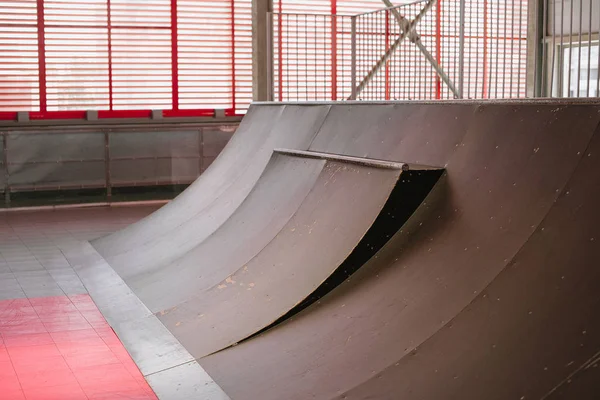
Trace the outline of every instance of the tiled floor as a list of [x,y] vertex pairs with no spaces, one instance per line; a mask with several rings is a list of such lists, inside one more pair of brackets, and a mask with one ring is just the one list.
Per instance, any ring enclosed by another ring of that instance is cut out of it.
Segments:
[[91,239],[114,231],[133,222],[155,210],[156,207],[87,209],[0,214],[0,398],[4,400],[71,400],[156,399],[140,372],[89,296],[70,263],[71,257],[65,256],[63,249],[79,241]]

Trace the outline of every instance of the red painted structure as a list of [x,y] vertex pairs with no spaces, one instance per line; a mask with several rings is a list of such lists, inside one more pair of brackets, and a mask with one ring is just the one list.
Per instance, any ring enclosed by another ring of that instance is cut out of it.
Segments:
[[209,116],[222,109],[226,115],[236,115],[244,111],[251,100],[251,11],[251,0],[228,0],[225,4],[184,0],[155,0],[141,7],[139,0],[89,0],[83,8],[79,0],[12,0],[0,3],[0,41],[3,54],[0,58],[0,120],[15,120],[18,112],[30,112],[29,119],[81,119],[85,117],[84,110],[97,110],[100,118],[136,118],[152,114],[149,110],[164,110],[163,117]]

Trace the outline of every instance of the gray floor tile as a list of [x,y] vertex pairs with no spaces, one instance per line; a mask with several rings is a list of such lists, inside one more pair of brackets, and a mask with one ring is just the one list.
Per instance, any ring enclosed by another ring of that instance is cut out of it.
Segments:
[[13,299],[23,298],[27,297],[23,291],[23,290],[19,289],[17,290],[0,290],[0,300],[4,300]]

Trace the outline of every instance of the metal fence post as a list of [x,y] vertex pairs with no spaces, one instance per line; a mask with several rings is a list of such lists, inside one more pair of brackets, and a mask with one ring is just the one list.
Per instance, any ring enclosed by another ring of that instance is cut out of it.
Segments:
[[459,91],[459,98],[464,98],[464,51],[465,29],[465,0],[460,0],[460,6],[459,39]]
[[104,138],[105,152],[104,157],[105,155],[105,179],[106,191],[107,201],[110,202],[112,197],[111,169],[110,158],[110,148],[109,133],[108,129],[103,131]]
[[11,200],[10,197],[10,176],[8,160],[8,132],[2,132],[3,151],[2,158],[5,171],[4,197],[5,205],[6,207],[10,207]]
[[356,42],[356,21],[357,17],[352,15],[351,20],[351,93],[350,100],[356,100],[357,96],[357,88],[356,84],[357,70],[357,56],[356,51],[357,53]]
[[204,171],[204,128],[202,127],[200,128],[199,129],[199,174],[197,175],[201,175]]
[[267,16],[267,43],[266,47],[267,53],[267,101],[274,101],[274,81],[273,76],[274,72],[274,68],[273,27],[273,13],[268,11]]

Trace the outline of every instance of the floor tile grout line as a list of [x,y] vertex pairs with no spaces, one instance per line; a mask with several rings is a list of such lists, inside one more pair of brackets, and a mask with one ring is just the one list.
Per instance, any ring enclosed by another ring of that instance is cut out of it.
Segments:
[[[54,343],[54,338],[52,338],[53,342],[54,345],[61,356],[62,359],[64,360],[65,364],[77,382],[78,387],[79,387],[86,398],[85,400],[89,400],[89,398],[81,386],[80,382],[78,381],[76,376],[73,370],[67,361],[55,342]],[[27,299],[34,310],[39,319],[46,330],[47,332],[47,329],[44,323],[42,322],[38,312],[35,308],[31,303],[31,299],[27,298]],[[69,301],[71,301],[70,298]]]
[[3,343],[3,345],[5,348],[12,367],[18,382],[21,389],[21,393],[22,393],[24,398],[26,399],[25,391],[24,390],[21,382],[19,378],[19,374],[17,372],[13,361],[9,351],[8,352],[8,347],[6,347]]
[[[105,319],[107,325],[111,330],[115,337],[119,342],[121,347],[125,350],[128,356],[131,360],[140,373],[146,384],[155,395],[154,391],[139,368],[137,364],[133,359],[129,352],[120,339],[112,327]],[[114,353],[112,348],[106,341],[98,332],[96,328],[92,324],[92,328],[109,349],[114,356],[115,356],[121,365],[125,366],[119,357]],[[127,368],[125,368],[130,377],[135,380],[138,385],[139,385],[141,389],[145,390],[145,389],[130,372]],[[101,312],[89,294],[88,296],[92,301],[97,310],[102,314]]]
[[[63,288],[59,285],[54,276],[51,275],[45,266],[38,258],[35,254],[23,240],[19,235],[19,239],[23,242],[24,245],[33,256],[40,265],[48,275],[50,275],[53,281],[65,296],[67,295]],[[53,244],[60,252],[60,249],[53,243]],[[27,297],[27,293],[24,290],[22,287],[22,289]],[[44,232],[41,233],[44,237],[46,236]]]
[[[125,366],[121,359],[116,355],[110,345],[106,341],[98,332],[95,326],[88,321],[86,317],[82,314],[83,317],[106,346],[114,357],[118,360],[118,364],[122,365],[126,369],[127,373],[136,383],[140,389],[145,390],[145,389],[130,372]],[[116,338],[119,342],[121,347],[126,351],[128,356],[139,371],[139,368],[129,353],[116,334],[114,330],[106,320],[102,314],[92,298],[89,294],[85,294],[90,300],[96,309],[102,316],[102,317],[106,323],[106,326],[111,329]],[[69,296],[69,299],[71,302],[81,314],[81,312],[75,303],[74,304],[72,300]],[[144,377],[144,375],[140,372],[140,376]],[[147,386],[151,388],[146,381]]]

